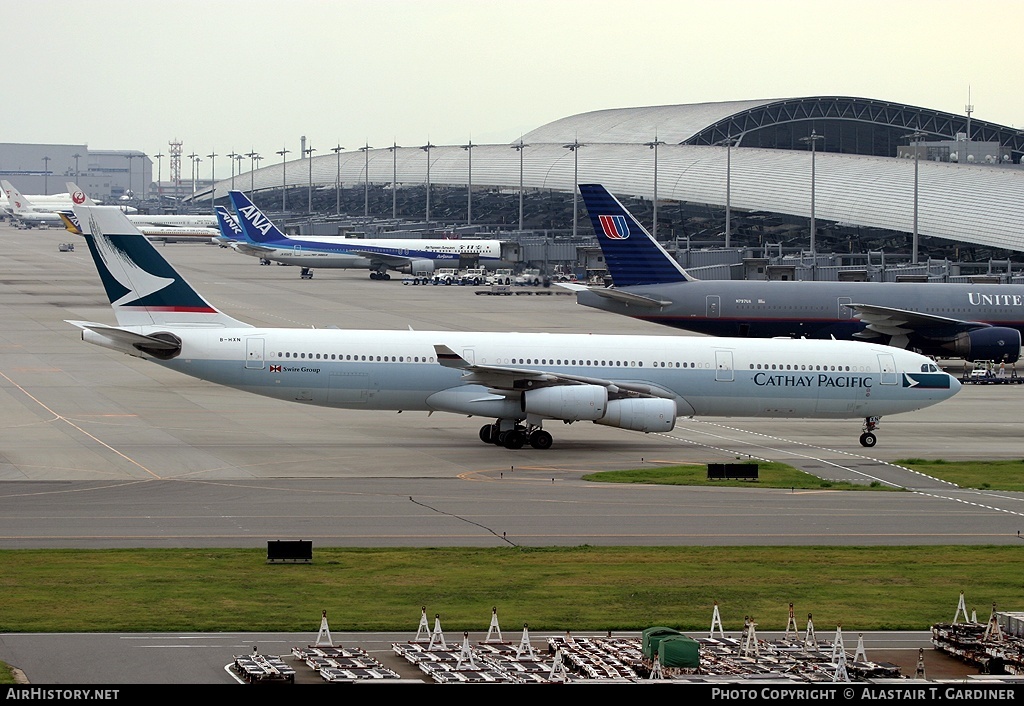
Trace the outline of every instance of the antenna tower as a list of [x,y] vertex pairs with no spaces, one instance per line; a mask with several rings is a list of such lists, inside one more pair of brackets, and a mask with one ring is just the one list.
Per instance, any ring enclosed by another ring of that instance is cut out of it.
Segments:
[[182,149],[182,142],[176,138],[169,142],[170,172],[171,181],[174,186],[174,192],[176,200],[180,198],[181,173],[180,175]]

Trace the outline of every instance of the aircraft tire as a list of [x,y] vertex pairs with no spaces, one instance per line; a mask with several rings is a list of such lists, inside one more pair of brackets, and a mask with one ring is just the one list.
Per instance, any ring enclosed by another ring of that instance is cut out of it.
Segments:
[[512,449],[519,449],[523,447],[526,441],[525,436],[523,433],[517,430],[513,430],[507,432],[502,435],[502,444],[505,448]]
[[492,443],[492,429],[493,425],[487,424],[482,426],[479,432],[479,436],[481,440],[485,443]]
[[543,430],[538,430],[529,435],[529,443],[533,448],[543,450],[551,448],[553,441],[551,434]]
[[860,437],[860,442],[862,446],[869,448],[874,447],[877,442],[877,438],[873,433],[869,432],[864,432]]

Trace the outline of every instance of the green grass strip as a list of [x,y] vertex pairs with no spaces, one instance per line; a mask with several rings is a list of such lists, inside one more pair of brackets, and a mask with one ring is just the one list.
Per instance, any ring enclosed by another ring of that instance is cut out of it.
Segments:
[[1024,547],[673,547],[577,547],[567,548],[501,549],[368,549],[314,548],[313,564],[267,564],[265,551],[224,549],[28,550],[0,551],[1,632],[276,631],[318,631],[321,612],[326,610],[333,630],[415,631],[424,606],[431,621],[437,613],[445,630],[486,630],[495,606],[503,629],[518,632],[524,623],[541,630],[637,630],[659,624],[689,631],[708,630],[716,601],[726,630],[739,631],[746,615],[755,618],[762,630],[784,630],[791,601],[802,629],[810,612],[817,630],[928,629],[933,623],[952,621],[961,589],[981,620],[987,620],[993,603],[1008,611],[1021,609]]

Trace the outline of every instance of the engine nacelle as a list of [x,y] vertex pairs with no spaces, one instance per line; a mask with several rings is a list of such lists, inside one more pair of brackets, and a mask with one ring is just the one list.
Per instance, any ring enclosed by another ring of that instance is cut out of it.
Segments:
[[559,385],[527,391],[522,395],[522,411],[543,417],[571,421],[587,420],[596,421],[605,415],[608,402],[607,391],[604,387],[593,385]]
[[424,274],[429,275],[435,271],[435,261],[427,258],[411,260],[409,264],[400,268],[401,272],[406,272],[412,275]]
[[629,398],[609,401],[607,411],[603,418],[595,420],[596,424],[604,425],[644,432],[668,432],[674,428],[677,409],[674,400],[661,398]]
[[968,361],[983,360],[990,360],[998,362],[1016,362],[1020,356],[1022,340],[1019,330],[1006,327],[987,327],[958,334],[954,340],[943,347]]

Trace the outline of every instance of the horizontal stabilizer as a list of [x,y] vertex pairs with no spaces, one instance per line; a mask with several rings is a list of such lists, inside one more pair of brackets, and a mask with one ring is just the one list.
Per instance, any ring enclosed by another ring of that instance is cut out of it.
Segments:
[[137,333],[116,327],[103,324],[97,324],[87,321],[67,321],[65,322],[86,331],[90,331],[128,346],[156,350],[175,350],[181,346],[180,342]]

